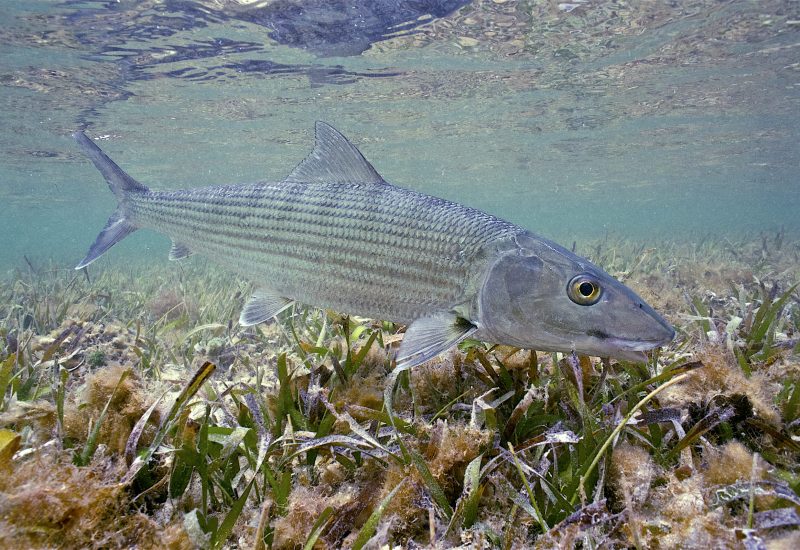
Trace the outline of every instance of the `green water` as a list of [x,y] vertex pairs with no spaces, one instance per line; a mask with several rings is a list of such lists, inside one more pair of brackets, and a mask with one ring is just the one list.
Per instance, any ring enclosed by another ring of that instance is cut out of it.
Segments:
[[[387,29],[368,39],[347,37],[366,23],[360,12],[341,15],[339,2],[6,2],[0,12],[0,231],[0,271],[51,261],[70,266],[79,261],[114,207],[114,197],[68,135],[83,128],[131,175],[156,190],[282,178],[311,150],[314,120],[327,120],[350,138],[388,181],[486,210],[569,245],[610,234],[646,240],[740,236],[800,230],[800,1],[680,1],[669,7],[659,3],[578,2],[575,9],[555,1],[491,1],[456,4],[449,13],[387,22]],[[292,4],[316,7],[309,17],[334,21],[342,31],[335,45],[279,38]],[[143,230],[116,247],[103,262],[166,260],[168,241]],[[379,3],[362,2],[368,11]]]

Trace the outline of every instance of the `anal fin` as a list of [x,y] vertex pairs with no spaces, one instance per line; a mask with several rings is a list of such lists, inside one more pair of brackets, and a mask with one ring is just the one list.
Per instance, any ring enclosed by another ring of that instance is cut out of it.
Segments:
[[193,253],[188,246],[173,240],[171,248],[169,254],[169,260],[174,261],[179,260],[185,258],[189,256]]
[[255,291],[251,297],[246,303],[240,315],[239,323],[243,326],[252,326],[268,320],[287,308],[293,303],[293,300],[280,295],[270,289],[264,288],[260,288]]
[[407,329],[399,350],[397,358],[397,369],[407,369],[418,365],[453,347],[478,329],[475,325],[451,312],[437,312],[415,320]]

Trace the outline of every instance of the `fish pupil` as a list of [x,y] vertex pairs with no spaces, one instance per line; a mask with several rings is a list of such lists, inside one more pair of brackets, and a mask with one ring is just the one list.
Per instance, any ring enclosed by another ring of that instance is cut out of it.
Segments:
[[579,291],[582,296],[587,297],[591,296],[594,292],[595,288],[593,284],[589,282],[582,282],[579,286]]

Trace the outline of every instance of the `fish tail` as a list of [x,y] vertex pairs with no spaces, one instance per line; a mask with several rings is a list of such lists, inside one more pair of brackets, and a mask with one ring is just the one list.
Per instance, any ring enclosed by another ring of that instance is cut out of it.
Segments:
[[128,197],[132,194],[139,194],[149,192],[148,188],[131,177],[126,173],[115,163],[87,136],[82,132],[77,132],[72,135],[82,150],[104,177],[110,189],[118,199],[118,206],[109,218],[105,227],[98,235],[85,257],[74,269],[82,269],[93,262],[115,244],[139,228],[129,219],[128,210]]

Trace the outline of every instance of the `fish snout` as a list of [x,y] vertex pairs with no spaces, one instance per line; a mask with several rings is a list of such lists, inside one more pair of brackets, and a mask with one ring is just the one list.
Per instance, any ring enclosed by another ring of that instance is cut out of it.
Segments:
[[644,342],[653,344],[650,349],[668,344],[675,338],[676,334],[674,327],[651,307],[639,298],[636,304],[638,309],[644,314],[645,320],[642,324],[642,332],[640,339]]
[[646,352],[658,347],[666,345],[673,340],[676,334],[674,329],[667,321],[640,298],[634,295],[627,308],[620,309],[615,317],[617,321],[613,327],[607,327],[603,330],[591,330],[586,333],[590,339],[590,346],[595,355],[606,356],[629,361],[642,362],[646,360]]

